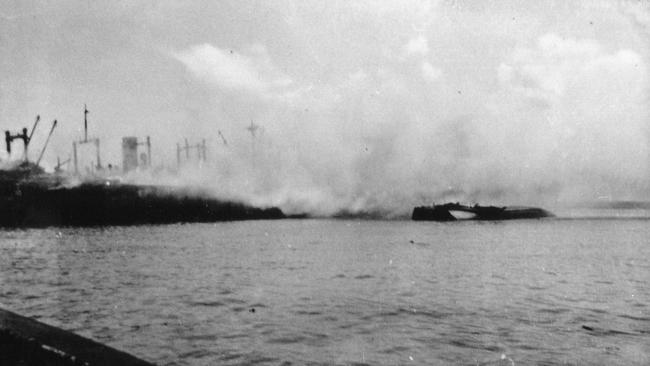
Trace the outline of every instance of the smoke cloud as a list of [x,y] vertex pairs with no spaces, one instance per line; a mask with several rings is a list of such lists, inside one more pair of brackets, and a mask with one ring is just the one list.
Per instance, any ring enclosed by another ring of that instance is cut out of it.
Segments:
[[[451,97],[463,92],[443,79],[443,73],[424,60],[420,70],[382,69],[369,73],[361,69],[337,85],[311,86],[266,96],[275,98],[265,103],[266,112],[256,116],[256,122],[264,127],[263,133],[251,138],[251,145],[235,147],[218,157],[215,177],[205,172],[198,175],[213,178],[216,193],[279,206],[290,212],[329,214],[342,210],[402,214],[413,205],[438,200],[526,203],[619,197],[645,193],[648,170],[647,91],[646,65],[640,55],[630,50],[605,51],[596,41],[564,38],[554,34],[545,34],[530,48],[517,48],[494,71],[498,83],[490,95],[481,95],[466,109]],[[220,83],[219,74],[224,70],[203,54],[190,51],[181,59],[199,78],[204,77],[217,86],[233,87],[227,79]],[[200,62],[211,66],[214,74],[193,71],[205,69]],[[426,48],[409,43],[406,49],[421,51]],[[273,93],[270,87],[256,88],[256,92]],[[409,67],[410,60],[403,60],[395,67]]]
[[[439,29],[460,40],[467,36],[461,26],[451,29],[449,24],[475,19],[471,13],[431,13],[434,24],[422,24],[423,29],[404,31],[413,35],[369,53],[356,70],[325,82],[290,82],[291,78],[278,72],[267,53],[242,57],[216,45],[194,46],[180,52],[177,57],[192,75],[220,95],[238,90],[251,93],[254,121],[264,127],[263,133],[249,139],[250,145],[233,146],[217,158],[214,177],[207,173],[219,194],[239,196],[258,203],[276,204],[288,211],[330,214],[341,211],[404,214],[414,205],[446,200],[507,204],[551,204],[602,199],[648,199],[649,157],[647,47],[633,48],[592,37],[575,36],[570,32],[528,32],[515,42],[503,43],[503,27],[483,30],[475,44],[442,40],[433,33]],[[506,19],[507,14],[501,13],[489,22]],[[635,7],[634,20],[645,19]],[[445,61],[444,56],[454,57],[453,62]],[[620,19],[630,18],[621,12]]]
[[[81,103],[88,101],[93,135],[101,136],[106,161],[118,162],[121,136],[152,136],[155,163],[174,164],[176,144],[187,138],[193,143],[208,139],[208,162],[183,164],[181,174],[164,177],[128,176],[137,182],[198,185],[223,198],[234,198],[261,205],[277,205],[287,212],[326,215],[342,212],[373,212],[388,216],[408,213],[414,205],[452,200],[470,203],[551,205],[607,199],[650,200],[649,121],[650,6],[639,1],[549,1],[539,4],[510,1],[312,1],[244,2],[159,2],[157,6],[92,4],[82,9],[53,7],[41,20],[44,30],[18,18],[1,26],[13,52],[6,52],[10,74],[3,75],[2,95],[22,102],[0,104],[2,111],[14,118],[46,105],[43,115],[56,116],[61,121],[81,121]],[[69,157],[70,138],[52,141],[53,156]],[[60,123],[61,135],[80,136],[81,123]],[[41,40],[38,47],[22,47],[20,39]],[[15,91],[27,84],[35,87],[19,96]],[[70,39],[51,36],[61,32],[75,36]],[[246,127],[259,126],[253,135]]]

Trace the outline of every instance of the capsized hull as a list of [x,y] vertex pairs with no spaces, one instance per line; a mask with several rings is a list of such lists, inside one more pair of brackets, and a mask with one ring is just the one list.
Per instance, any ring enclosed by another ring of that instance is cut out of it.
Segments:
[[459,215],[454,215],[455,212],[460,212],[464,214],[470,214],[469,220],[503,220],[526,219],[537,219],[555,216],[550,212],[541,208],[533,207],[508,207],[486,206],[475,205],[473,206],[462,205],[457,203],[448,203],[441,205],[425,206],[415,207],[412,214],[412,220],[419,221],[457,221]]

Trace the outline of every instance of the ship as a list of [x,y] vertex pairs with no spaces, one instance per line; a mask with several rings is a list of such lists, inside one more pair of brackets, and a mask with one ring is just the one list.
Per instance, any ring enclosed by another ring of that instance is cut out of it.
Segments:
[[[39,164],[56,124],[55,120],[45,145],[37,161],[33,163],[27,159],[28,146],[39,119],[38,116],[30,135],[24,127],[21,133],[13,134],[6,130],[7,153],[11,155],[11,144],[14,139],[21,139],[25,148],[23,161],[4,161],[0,174],[0,227],[85,226],[131,225],[271,219],[281,219],[286,217],[278,207],[256,207],[241,201],[215,198],[210,192],[200,188],[126,183],[121,179],[100,174],[83,177],[79,176],[77,166],[77,145],[92,142],[97,148],[97,172],[107,171],[101,167],[99,157],[99,139],[89,138],[86,131],[84,139],[73,142],[74,160],[74,174],[63,174],[58,163],[54,173],[46,172]],[[137,150],[134,150],[133,137],[123,139],[123,146],[129,159],[137,158]],[[150,165],[150,143],[147,137],[149,153],[146,160]],[[84,120],[86,130],[88,121]]]
[[472,205],[466,205],[458,203],[444,203],[446,204],[414,207],[412,214],[412,220],[417,221],[438,221],[443,222],[447,221],[468,220],[503,220],[526,219],[536,219],[554,217],[552,213],[544,209],[536,207],[520,206],[482,206],[478,204]]
[[0,226],[9,227],[76,226],[97,226],[155,224],[189,222],[209,222],[260,219],[279,219],[286,217],[278,207],[255,207],[242,202],[213,198],[210,193],[197,188],[130,184],[114,179],[94,179],[73,183],[67,177],[45,172],[39,167],[27,162],[9,170],[0,170]]

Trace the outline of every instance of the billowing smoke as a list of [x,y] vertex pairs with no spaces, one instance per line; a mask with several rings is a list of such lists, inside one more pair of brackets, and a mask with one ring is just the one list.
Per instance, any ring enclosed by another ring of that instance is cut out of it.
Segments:
[[[36,4],[4,9],[0,25],[2,56],[0,106],[3,129],[15,132],[31,125],[35,114],[60,122],[40,165],[50,168],[73,157],[71,143],[84,137],[84,104],[88,104],[89,136],[101,138],[101,165],[121,166],[120,145],[123,136],[151,137],[155,175],[131,173],[124,179],[142,183],[201,186],[220,197],[281,206],[286,211],[328,215],[337,212],[375,212],[387,215],[407,213],[414,205],[451,200],[469,203],[550,205],[599,200],[649,200],[650,46],[650,3],[636,0],[549,0],[544,2],[451,0],[363,1],[284,0],[265,2],[242,0],[199,0],[191,2],[158,2],[154,5],[119,2]],[[182,161],[180,175],[173,174],[177,145],[187,138],[192,145],[207,139],[208,161],[196,164],[196,151]],[[97,164],[93,143],[79,146],[79,171],[84,172]],[[41,124],[29,146],[30,160],[35,161],[48,136],[48,124]],[[0,161],[23,159],[19,142],[10,157],[0,152]],[[62,167],[72,171],[72,161]]]
[[[231,141],[212,151],[210,162],[201,168],[188,168],[182,179],[211,188],[219,196],[234,197],[258,204],[278,205],[286,211],[330,214],[342,211],[404,214],[414,205],[451,200],[455,201],[506,204],[548,204],[605,199],[650,199],[648,53],[647,8],[580,6],[557,10],[557,15],[579,14],[554,22],[505,8],[483,15],[483,9],[455,9],[455,2],[394,12],[343,7],[335,20],[320,19],[305,9],[291,8],[287,19],[309,55],[308,77],[276,61],[273,53],[262,44],[234,47],[204,43],[174,52],[173,57],[184,65],[197,86],[214,92],[213,112]],[[588,30],[594,21],[615,22],[621,36]],[[319,30],[343,39],[319,45]],[[244,129],[251,121],[260,126],[253,135]],[[304,27],[309,20],[318,26]]]

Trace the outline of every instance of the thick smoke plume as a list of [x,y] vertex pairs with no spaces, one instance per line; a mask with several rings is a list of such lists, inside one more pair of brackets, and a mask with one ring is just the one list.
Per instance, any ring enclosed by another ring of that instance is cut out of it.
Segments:
[[[259,205],[277,205],[289,213],[327,214],[369,212],[388,216],[408,213],[414,205],[445,201],[502,205],[525,204],[549,206],[604,200],[650,200],[650,112],[650,5],[642,1],[580,1],[550,0],[546,2],[443,0],[325,2],[313,0],[260,2],[222,0],[128,5],[97,2],[80,8],[72,3],[9,10],[11,18],[1,24],[3,60],[0,108],[6,130],[17,131],[37,114],[60,121],[41,165],[48,166],[71,157],[72,141],[83,137],[84,102],[88,104],[89,135],[101,138],[102,164],[122,165],[119,147],[123,136],[152,137],[154,166],[175,166],[176,144],[208,142],[207,162],[197,164],[195,150],[187,163],[184,156],[179,174],[134,172],[123,178],[137,183],[197,186],[221,198],[242,200]],[[79,165],[82,172],[97,159],[92,144],[79,149]],[[47,138],[47,128],[38,128],[29,149],[32,160]],[[18,147],[11,159],[20,160]]]
[[[210,164],[183,176],[212,188],[217,195],[244,199],[253,203],[278,205],[286,211],[328,215],[337,212],[378,212],[389,215],[405,214],[414,205],[446,200],[503,204],[557,204],[604,199],[650,199],[648,63],[647,30],[639,20],[647,9],[634,9],[634,18],[621,9],[617,15],[640,42],[624,44],[568,31],[527,31],[514,40],[501,32],[515,30],[511,25],[485,29],[474,39],[470,39],[473,26],[461,22],[477,21],[481,24],[506,22],[521,14],[500,13],[496,16],[481,18],[471,13],[442,12],[439,8],[426,10],[432,18],[421,24],[423,29],[409,30],[375,49],[366,50],[356,68],[327,79],[297,80],[274,64],[270,51],[258,44],[238,50],[204,43],[173,54],[200,86],[212,89],[219,107],[215,113],[224,120],[235,141],[212,152]],[[237,115],[236,109],[246,109],[250,118],[261,127],[254,136],[246,135],[247,120],[229,120],[222,117]],[[412,13],[394,15],[394,23],[405,22]],[[605,10],[588,8],[586,13]],[[534,25],[535,19],[522,19]]]

